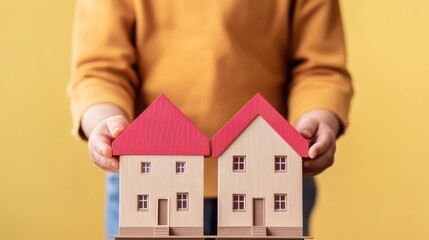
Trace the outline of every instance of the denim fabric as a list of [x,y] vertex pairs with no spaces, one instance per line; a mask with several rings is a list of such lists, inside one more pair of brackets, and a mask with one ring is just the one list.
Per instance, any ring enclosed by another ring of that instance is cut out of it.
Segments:
[[[106,192],[105,225],[107,235],[118,235],[119,202],[119,177],[117,173],[108,173],[106,180]],[[316,186],[314,178],[304,178],[303,183],[303,225],[304,235],[309,235],[309,221],[316,197]],[[217,199],[204,199],[204,235],[217,235]]]
[[[106,177],[106,194],[105,217],[105,231],[106,235],[114,236],[118,234],[119,210],[119,174],[115,173],[108,173]],[[113,238],[106,238],[110,240],[113,240]]]
[[316,201],[317,192],[317,188],[316,183],[313,177],[305,177],[303,181],[303,230],[304,236],[308,236],[310,235],[309,230],[309,226],[311,214],[312,211]]
[[217,235],[217,199],[205,199],[204,202],[204,235]]

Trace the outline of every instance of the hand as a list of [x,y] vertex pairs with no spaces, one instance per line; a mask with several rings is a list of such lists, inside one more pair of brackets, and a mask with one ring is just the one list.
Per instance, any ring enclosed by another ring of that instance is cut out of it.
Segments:
[[119,167],[118,159],[113,157],[111,144],[114,139],[129,125],[129,121],[127,120],[126,115],[118,106],[108,103],[101,103],[92,106],[85,111],[82,117],[81,123],[82,131],[88,139],[88,147],[91,160],[102,169],[113,172],[118,171]]
[[336,149],[336,138],[339,133],[340,127],[340,122],[335,114],[327,110],[314,110],[304,114],[304,115],[299,118],[296,125],[297,130],[310,142],[309,158],[303,160],[303,176],[315,176],[334,164],[334,156]]
[[89,137],[88,144],[88,148],[91,160],[98,166],[106,171],[117,172],[119,168],[119,162],[117,158],[112,156],[112,142],[129,124],[128,120],[124,116],[120,115],[109,117],[102,121],[96,126],[92,132]]

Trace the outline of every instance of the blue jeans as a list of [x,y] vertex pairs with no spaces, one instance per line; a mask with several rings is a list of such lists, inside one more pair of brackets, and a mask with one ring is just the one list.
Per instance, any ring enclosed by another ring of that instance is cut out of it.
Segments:
[[[116,173],[108,173],[106,180],[106,198],[105,227],[107,235],[118,235],[119,206],[119,175]],[[304,235],[309,235],[309,220],[316,198],[316,185],[313,178],[304,178],[303,183],[303,225]],[[204,199],[204,235],[217,235],[217,199]]]

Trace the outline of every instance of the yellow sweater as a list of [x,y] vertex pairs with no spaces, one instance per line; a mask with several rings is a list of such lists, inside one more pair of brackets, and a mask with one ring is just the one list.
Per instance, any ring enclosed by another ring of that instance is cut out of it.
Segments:
[[[345,50],[343,32],[338,2],[334,0],[289,1],[283,0],[144,0],[77,0],[73,45],[72,75],[68,90],[70,95],[75,134],[80,133],[80,120],[84,110],[97,103],[111,103],[121,107],[131,120],[143,110],[154,98],[163,93],[175,103],[208,137],[212,136],[258,91],[275,107],[293,123],[304,112],[314,109],[327,109],[337,114],[345,127],[348,122],[348,114],[352,92],[351,79],[345,67]],[[205,195],[210,198],[217,195],[216,161],[209,159],[206,163]]]

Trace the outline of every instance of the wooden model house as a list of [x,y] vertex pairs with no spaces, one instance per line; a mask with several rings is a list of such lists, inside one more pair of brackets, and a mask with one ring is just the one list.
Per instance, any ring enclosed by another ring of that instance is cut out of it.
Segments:
[[277,236],[302,237],[302,158],[308,155],[308,142],[258,93],[212,138],[212,156],[218,158],[218,236]]
[[204,156],[210,155],[209,139],[175,106],[165,96],[161,95],[134,121],[120,135],[113,143],[113,154],[120,157],[120,200],[119,235],[124,237],[129,236],[203,236],[203,188]]

